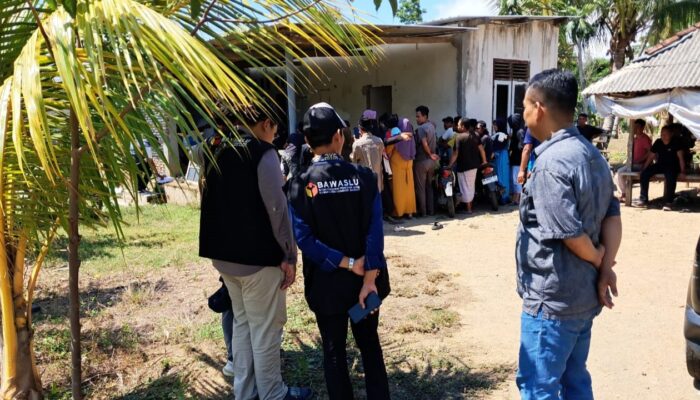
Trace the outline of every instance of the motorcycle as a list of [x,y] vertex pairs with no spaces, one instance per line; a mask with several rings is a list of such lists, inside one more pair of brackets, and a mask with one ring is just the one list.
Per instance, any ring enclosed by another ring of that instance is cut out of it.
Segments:
[[493,211],[498,211],[499,205],[498,200],[503,189],[498,183],[498,178],[494,166],[488,163],[480,166],[480,171],[483,195],[488,201]]
[[438,171],[435,181],[435,203],[439,206],[447,210],[447,213],[450,218],[454,218],[456,205],[455,190],[456,177],[452,169],[442,164],[437,171]]

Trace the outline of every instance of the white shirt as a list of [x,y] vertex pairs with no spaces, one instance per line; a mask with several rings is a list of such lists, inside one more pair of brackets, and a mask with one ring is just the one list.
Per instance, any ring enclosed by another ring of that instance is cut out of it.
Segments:
[[443,133],[442,138],[443,140],[448,141],[455,135],[453,128],[449,128]]

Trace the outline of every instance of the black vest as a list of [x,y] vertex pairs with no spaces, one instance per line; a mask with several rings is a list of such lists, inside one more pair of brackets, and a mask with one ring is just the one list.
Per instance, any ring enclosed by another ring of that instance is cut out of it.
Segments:
[[269,217],[259,191],[257,168],[264,153],[275,149],[273,145],[260,141],[248,134],[241,133],[241,140],[232,139],[233,143],[220,145],[211,149],[216,160],[216,166],[206,159],[203,172],[205,179],[202,195],[199,246],[199,256],[207,258],[254,266],[279,266],[285,255],[274,236]]
[[[292,181],[289,194],[291,203],[297,215],[309,225],[315,238],[348,257],[357,258],[365,255],[366,243],[370,225],[372,205],[378,191],[376,178],[370,169],[354,165],[341,160],[330,160],[313,163],[307,170]],[[363,284],[363,278],[345,269],[338,268],[330,272],[323,271],[302,253],[306,299],[312,311],[325,315],[344,314],[353,306],[358,303],[358,296]],[[388,272],[386,268],[381,270],[375,282],[381,298],[385,298],[390,292]],[[361,187],[359,191],[347,191],[339,187],[353,186],[357,184]]]

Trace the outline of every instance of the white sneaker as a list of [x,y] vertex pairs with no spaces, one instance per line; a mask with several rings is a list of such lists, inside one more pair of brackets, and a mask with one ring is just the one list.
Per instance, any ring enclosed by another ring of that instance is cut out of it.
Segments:
[[227,361],[227,362],[223,369],[222,370],[223,375],[227,377],[234,377],[234,367],[232,362],[231,361]]

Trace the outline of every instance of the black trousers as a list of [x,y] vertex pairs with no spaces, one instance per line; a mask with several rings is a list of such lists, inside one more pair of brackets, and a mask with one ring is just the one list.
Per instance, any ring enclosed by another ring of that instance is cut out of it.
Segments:
[[[324,374],[330,400],[353,400],[354,398],[348,370],[346,343],[349,319],[346,314],[332,315],[324,315],[316,314],[317,321],[323,342],[324,362]],[[390,399],[387,374],[377,330],[378,326],[378,312],[357,324],[351,324],[351,329],[357,345],[361,353],[365,376],[365,380],[368,400],[386,400]]]
[[640,193],[640,201],[648,201],[649,182],[652,177],[657,174],[664,174],[665,178],[664,189],[664,203],[671,203],[673,202],[677,184],[677,180],[679,172],[675,169],[670,169],[664,168],[656,164],[652,164],[640,173],[640,184],[641,188]]

